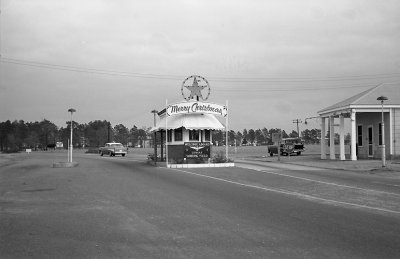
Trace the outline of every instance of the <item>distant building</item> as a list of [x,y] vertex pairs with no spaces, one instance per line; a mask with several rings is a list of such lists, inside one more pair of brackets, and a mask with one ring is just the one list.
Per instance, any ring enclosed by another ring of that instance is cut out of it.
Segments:
[[[319,111],[318,113],[321,119],[321,134],[326,134],[325,132],[329,129],[330,159],[336,159],[334,138],[335,134],[335,126],[339,126],[338,132],[340,136],[340,144],[339,160],[345,160],[344,147],[344,119],[350,119],[351,123],[351,160],[357,160],[357,158],[382,158],[382,107],[381,103],[377,98],[385,95],[388,99],[383,104],[385,152],[387,158],[392,159],[400,157],[400,83],[392,83],[379,85]],[[327,145],[326,141],[321,141],[321,159],[326,159],[326,151]]]

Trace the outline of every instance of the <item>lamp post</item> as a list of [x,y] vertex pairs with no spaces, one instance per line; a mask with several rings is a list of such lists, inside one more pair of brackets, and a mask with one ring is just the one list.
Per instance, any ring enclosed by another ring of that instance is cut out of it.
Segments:
[[159,112],[156,110],[152,110],[151,113],[153,113],[154,117],[154,128],[156,125],[156,114]]
[[76,112],[76,110],[72,108],[68,109],[68,112],[72,113],[71,114],[71,121],[70,125],[71,129],[70,142],[70,157],[69,155],[70,161],[68,162],[72,163],[72,157],[73,141],[72,142],[73,134],[73,122],[72,118],[73,112]]
[[[156,138],[157,134],[155,130],[154,133],[153,137],[154,153],[154,162],[157,162],[157,147]],[[156,115],[158,112],[158,111],[154,109],[150,112],[153,113],[154,117],[154,128],[156,125]]]
[[312,119],[319,118],[319,116],[314,116],[316,117],[311,117],[305,118],[304,124],[307,125],[308,124],[307,120]]
[[382,120],[381,127],[382,135],[381,133],[382,139],[382,167],[386,167],[386,155],[385,142],[385,138],[384,129],[385,131],[384,124],[384,118],[383,105],[385,100],[388,100],[388,98],[384,96],[381,96],[376,99],[379,101],[381,101],[381,112]]

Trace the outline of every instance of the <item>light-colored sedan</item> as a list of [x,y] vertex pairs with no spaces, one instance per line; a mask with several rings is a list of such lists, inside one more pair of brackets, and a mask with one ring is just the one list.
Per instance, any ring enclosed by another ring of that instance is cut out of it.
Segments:
[[121,143],[117,143],[113,142],[114,143],[106,143],[105,146],[99,149],[99,152],[101,156],[105,155],[114,156],[119,155],[124,156],[127,154],[127,150]]

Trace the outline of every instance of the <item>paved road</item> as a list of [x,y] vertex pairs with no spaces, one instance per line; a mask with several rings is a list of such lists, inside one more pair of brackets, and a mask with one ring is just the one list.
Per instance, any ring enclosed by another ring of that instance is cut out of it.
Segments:
[[329,169],[324,169],[315,167],[285,163],[273,163],[261,160],[236,160],[235,164],[240,167],[260,171],[267,173],[274,174],[274,173],[283,175],[290,176],[324,182],[334,183],[338,185],[345,185],[384,192],[393,193],[400,195],[400,181],[399,172],[389,171],[352,171]]
[[152,167],[131,157],[100,157],[95,155],[77,154],[74,159],[80,163],[77,168],[50,168],[53,162],[61,161],[61,153],[34,153],[29,155],[23,154],[13,157],[14,161],[3,163],[0,170],[0,258],[323,258],[400,258],[400,222],[399,193],[392,187],[386,188],[371,181],[362,180],[359,187],[355,185],[356,180],[324,178],[325,172],[306,174],[304,170],[272,169],[255,170],[239,168],[216,169],[176,170]]

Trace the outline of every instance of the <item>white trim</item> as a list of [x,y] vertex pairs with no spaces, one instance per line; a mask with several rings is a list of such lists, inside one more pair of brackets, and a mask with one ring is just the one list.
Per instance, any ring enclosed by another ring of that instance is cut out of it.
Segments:
[[[382,111],[381,106],[377,105],[352,105],[344,107],[343,107],[322,112],[318,112],[318,116],[322,117],[339,116],[341,112],[342,113],[349,113],[352,111],[350,110],[355,110],[357,112],[380,112]],[[391,109],[396,108],[400,108],[400,105],[385,105],[384,109],[384,112],[389,112],[390,110]]]
[[231,163],[213,163],[195,164],[169,164],[165,167],[170,168],[178,169],[185,168],[205,168],[224,167],[235,167],[235,163],[233,162],[229,162]]
[[[381,113],[382,111],[382,109],[364,108],[366,109],[354,109],[358,112],[363,112],[378,113],[378,112]],[[391,109],[384,108],[383,111],[385,112],[389,112],[390,110]]]
[[394,115],[393,110],[391,107],[389,114],[389,131],[389,136],[390,140],[389,141],[390,155],[394,155],[394,140],[393,142],[394,133],[393,129],[394,129],[393,121]]
[[358,139],[356,124],[356,112],[357,111],[353,110],[351,112],[351,159],[352,161],[356,161],[357,159],[357,153],[356,136]]
[[[351,108],[362,109],[380,109],[382,108],[380,102],[379,105],[377,100],[377,104],[360,105],[350,105]],[[387,107],[387,109],[392,108],[400,108],[400,105],[386,104],[384,104],[384,111]]]

